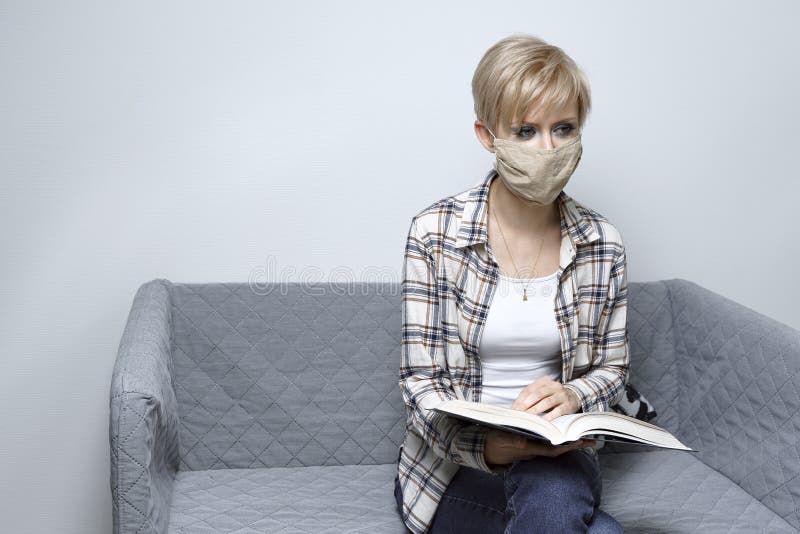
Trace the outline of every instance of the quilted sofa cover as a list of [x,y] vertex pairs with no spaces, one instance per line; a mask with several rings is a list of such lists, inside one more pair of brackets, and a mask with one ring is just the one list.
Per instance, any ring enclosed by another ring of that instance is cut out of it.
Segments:
[[[110,390],[110,451],[114,533],[398,533],[406,532],[395,506],[393,478],[404,427],[403,404],[397,382],[400,357],[400,288],[398,283],[288,283],[257,286],[245,283],[182,284],[156,278],[138,288],[119,347]],[[800,527],[800,410],[800,332],[685,279],[629,283],[629,325],[633,384],[656,406],[658,423],[700,452],[692,453],[608,442],[600,451],[604,488],[602,507],[618,519],[628,532],[797,532]]]

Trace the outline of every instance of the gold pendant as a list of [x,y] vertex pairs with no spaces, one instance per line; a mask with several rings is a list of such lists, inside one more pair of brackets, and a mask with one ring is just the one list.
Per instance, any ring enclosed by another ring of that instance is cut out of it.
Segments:
[[526,292],[526,288],[523,288],[523,301],[527,301],[528,300]]

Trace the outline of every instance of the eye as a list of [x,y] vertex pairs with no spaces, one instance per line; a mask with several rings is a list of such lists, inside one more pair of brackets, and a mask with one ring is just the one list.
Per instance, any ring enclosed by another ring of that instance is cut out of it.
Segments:
[[[512,129],[512,131],[517,138],[525,140],[529,139],[535,135],[537,131],[531,126],[525,125],[518,128]],[[568,123],[557,126],[554,130],[555,133],[561,137],[566,137],[571,135],[576,128],[573,124]]]
[[528,126],[523,126],[513,131],[516,136],[522,139],[528,139],[534,135],[536,131],[532,127]]
[[575,128],[575,126],[571,124],[564,124],[556,128],[556,132],[560,132],[559,135],[562,136],[567,136],[571,134]]

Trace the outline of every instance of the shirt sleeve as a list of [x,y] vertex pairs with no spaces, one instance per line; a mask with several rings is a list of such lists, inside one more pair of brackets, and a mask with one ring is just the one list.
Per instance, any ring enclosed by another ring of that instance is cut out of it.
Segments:
[[443,285],[437,280],[435,262],[429,246],[417,223],[418,219],[413,217],[406,244],[401,286],[402,320],[401,361],[399,384],[406,407],[407,425],[411,425],[437,456],[460,465],[466,465],[486,472],[497,473],[485,463],[484,450],[488,428],[432,411],[439,402],[456,398],[446,366],[445,341],[441,324],[440,292]]
[[627,281],[625,248],[622,246],[611,267],[608,294],[599,321],[595,336],[593,351],[593,364],[584,374],[565,383],[565,387],[574,391],[580,398],[582,412],[607,411],[623,396],[629,373],[629,335],[627,327]]

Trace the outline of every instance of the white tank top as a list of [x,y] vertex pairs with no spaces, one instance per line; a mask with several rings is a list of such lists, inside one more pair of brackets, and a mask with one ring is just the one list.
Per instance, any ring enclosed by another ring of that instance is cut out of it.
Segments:
[[[555,317],[554,302],[557,285],[556,271],[548,276],[530,279],[519,279],[500,275],[490,307],[479,346],[479,357],[481,361],[483,378],[481,402],[510,407],[523,388],[544,374],[560,382],[562,363],[560,335]],[[528,301],[523,301],[523,288],[527,286]]]

